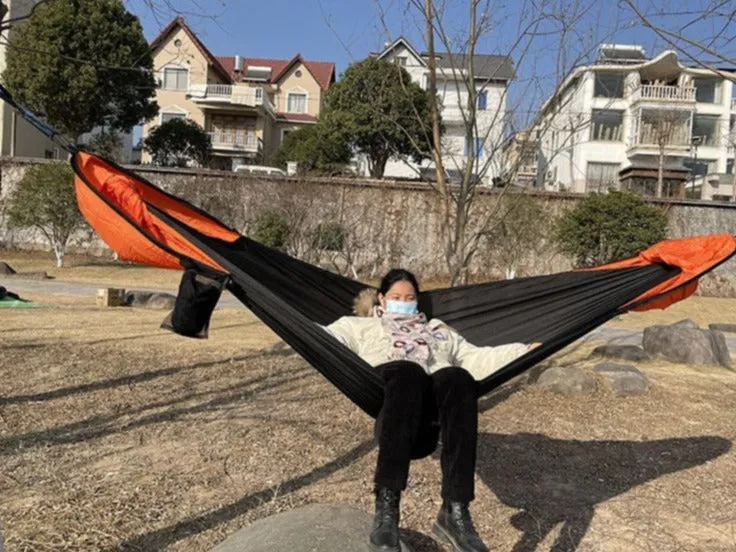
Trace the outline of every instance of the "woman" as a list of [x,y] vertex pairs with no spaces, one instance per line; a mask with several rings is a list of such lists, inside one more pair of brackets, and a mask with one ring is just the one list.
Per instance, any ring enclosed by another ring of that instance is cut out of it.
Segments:
[[441,457],[443,503],[433,530],[442,538],[450,542],[457,552],[479,552],[488,550],[474,529],[467,505],[474,499],[474,477],[477,437],[477,381],[496,371],[537,345],[516,343],[495,347],[475,347],[439,320],[428,320],[418,309],[419,286],[414,275],[404,269],[393,269],[383,279],[376,295],[366,289],[356,300],[355,316],[344,316],[325,329],[380,372],[385,382],[384,401],[375,428],[379,449],[375,480],[376,499],[374,524],[369,543],[375,552],[400,552],[398,525],[400,493],[406,488],[410,461],[431,454],[437,444],[440,429],[443,443]]

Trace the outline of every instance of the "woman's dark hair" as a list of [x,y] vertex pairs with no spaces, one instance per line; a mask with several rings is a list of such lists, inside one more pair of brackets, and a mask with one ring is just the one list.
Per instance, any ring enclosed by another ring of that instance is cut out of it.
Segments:
[[404,269],[391,269],[383,278],[378,290],[384,296],[394,284],[401,281],[405,281],[412,284],[417,294],[421,292],[416,277],[410,272]]

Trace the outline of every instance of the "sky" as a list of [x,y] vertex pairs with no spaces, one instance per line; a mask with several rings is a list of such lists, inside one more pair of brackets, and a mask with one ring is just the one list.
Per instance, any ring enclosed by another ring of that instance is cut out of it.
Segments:
[[[381,50],[386,41],[404,36],[420,51],[425,50],[420,15],[408,0],[127,0],[125,5],[141,19],[146,37],[149,41],[178,13],[182,14],[191,28],[214,54],[289,59],[299,52],[307,60],[335,62],[338,75],[351,63],[365,58],[370,52]],[[535,0],[535,6],[542,6],[548,16],[531,28],[532,16],[523,6],[528,5],[524,0],[482,0],[489,3],[491,30],[478,41],[477,53],[512,55],[518,77],[510,89],[507,107],[531,116],[573,66],[595,58],[598,43],[607,42],[643,45],[650,56],[669,47],[663,38],[644,26],[625,0]],[[703,18],[693,13],[704,7],[725,4],[718,0],[633,0],[637,8],[667,29],[681,30],[690,38],[704,41],[715,36],[713,48],[736,60],[736,32],[721,24],[728,18],[717,14]],[[443,23],[454,49],[462,48],[467,23],[467,0],[436,0],[447,3]],[[524,29],[534,29],[533,39]],[[710,55],[699,51],[698,58]],[[693,64],[686,58],[682,58],[684,64]]]

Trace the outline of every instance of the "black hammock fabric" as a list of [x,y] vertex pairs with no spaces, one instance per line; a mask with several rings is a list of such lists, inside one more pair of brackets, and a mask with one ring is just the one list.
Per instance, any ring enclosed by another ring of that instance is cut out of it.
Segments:
[[[479,395],[489,392],[621,312],[620,308],[655,286],[677,275],[680,268],[657,264],[633,268],[572,272],[425,292],[419,297],[422,310],[432,317],[442,319],[475,345],[495,345],[512,342],[543,342],[542,346],[521,357],[479,383]],[[373,368],[320,327],[350,313],[355,296],[365,285],[313,266],[244,237],[229,243],[204,235],[150,205],[150,211],[228,271],[227,288],[302,356],[357,405],[371,416],[377,416],[382,403],[382,381]],[[183,286],[205,268],[193,263],[183,278]],[[192,293],[182,289],[177,307],[184,311],[191,301]],[[179,318],[188,319],[187,315],[179,313]]]

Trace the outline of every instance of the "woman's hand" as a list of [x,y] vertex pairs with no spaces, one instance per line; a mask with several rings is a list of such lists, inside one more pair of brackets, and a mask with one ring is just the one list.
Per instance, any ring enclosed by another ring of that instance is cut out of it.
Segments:
[[543,344],[540,342],[537,342],[527,345],[527,351],[530,351],[537,348],[538,347]]

